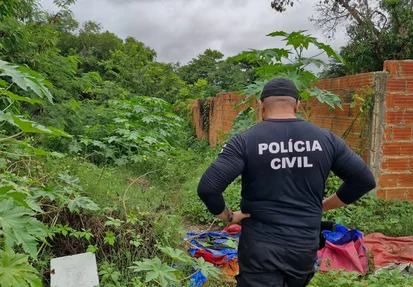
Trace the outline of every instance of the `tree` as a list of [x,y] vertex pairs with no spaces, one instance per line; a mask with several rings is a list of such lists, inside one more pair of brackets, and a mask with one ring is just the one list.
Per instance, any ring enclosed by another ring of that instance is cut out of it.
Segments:
[[342,25],[355,25],[359,27],[367,26],[375,36],[378,36],[379,32],[383,29],[387,18],[385,12],[380,4],[384,1],[368,0],[344,0],[324,1],[320,0],[315,7],[315,16],[311,19],[315,24],[316,27],[321,30],[328,36],[333,36],[337,28]]
[[36,0],[4,0],[0,2],[0,21],[1,21],[8,17],[14,17],[20,20],[25,20],[27,16],[31,14],[37,7],[35,4]]
[[207,49],[204,53],[191,60],[188,64],[179,68],[178,71],[179,76],[187,83],[194,86],[199,80],[206,80],[209,87],[206,88],[208,96],[213,96],[217,93],[224,91],[234,91],[238,90],[245,85],[251,83],[255,78],[254,65],[243,59],[238,61],[237,56],[227,58],[224,60],[224,55],[220,52],[215,50]]
[[[342,48],[340,53],[344,60],[345,64],[343,67],[346,74],[351,74],[381,70],[385,60],[397,60],[410,59],[413,55],[413,16],[412,5],[413,1],[409,0],[381,0],[379,1],[353,1],[356,2],[364,2],[350,7],[348,4],[338,10],[331,12],[327,4],[319,4],[318,9],[318,13],[324,11],[323,17],[318,18],[317,23],[325,28],[324,32],[333,32],[337,25],[348,19],[347,34],[350,39],[347,45]],[[331,66],[330,71],[338,67]]]
[[291,6],[291,8],[294,4],[294,1],[292,0],[281,0],[279,1],[275,0],[271,2],[271,8],[277,11],[278,12],[284,12],[286,9],[286,7]]
[[216,71],[218,67],[219,62],[223,59],[224,55],[220,52],[216,50],[207,49],[204,53],[197,56],[198,57],[193,59],[186,65],[181,67],[178,71],[179,74],[182,79],[189,84],[193,84],[199,79],[208,79],[211,73]]

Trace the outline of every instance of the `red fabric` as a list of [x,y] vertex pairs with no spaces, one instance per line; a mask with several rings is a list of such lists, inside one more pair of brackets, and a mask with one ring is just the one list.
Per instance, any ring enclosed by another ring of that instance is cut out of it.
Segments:
[[211,253],[204,250],[197,250],[194,255],[195,258],[203,257],[205,261],[211,263],[215,265],[221,265],[227,262],[228,260],[228,259],[227,255],[219,256],[215,256]]
[[230,235],[232,235],[237,234],[241,232],[241,226],[237,224],[233,224],[228,226],[224,229],[223,228],[223,232],[225,232]]
[[374,233],[366,236],[364,240],[365,245],[368,251],[373,255],[375,268],[376,269],[383,267],[391,263],[413,263],[413,236],[399,237],[387,237],[380,233]]
[[336,245],[331,243],[327,241],[326,245],[323,249],[318,251],[319,264],[319,268],[321,271],[336,270],[345,270],[348,272],[358,272],[362,274],[366,273],[368,268],[368,258],[366,252],[363,248],[363,242],[360,238],[356,241],[351,241],[345,244],[341,245]]

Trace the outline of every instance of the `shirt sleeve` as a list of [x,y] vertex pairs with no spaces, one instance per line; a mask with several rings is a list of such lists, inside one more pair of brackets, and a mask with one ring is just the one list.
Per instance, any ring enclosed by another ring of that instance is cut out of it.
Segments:
[[376,187],[376,182],[372,172],[362,158],[349,148],[345,141],[333,134],[332,135],[336,143],[335,145],[336,149],[335,156],[333,163],[332,170],[337,176],[343,180],[343,184],[339,188],[336,194],[339,199],[346,204],[351,204]]
[[243,172],[245,166],[244,147],[245,149],[244,142],[241,136],[237,135],[225,144],[221,152],[213,163],[209,167],[202,176],[198,185],[198,195],[212,214],[217,215],[222,213],[225,209],[225,202],[222,194],[228,186],[230,184]]

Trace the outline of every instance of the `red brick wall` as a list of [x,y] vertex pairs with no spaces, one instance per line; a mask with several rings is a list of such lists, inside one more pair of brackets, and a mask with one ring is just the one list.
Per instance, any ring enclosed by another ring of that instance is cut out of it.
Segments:
[[[370,165],[377,179],[377,196],[388,199],[404,199],[413,200],[413,61],[387,61],[384,68],[385,72],[368,73],[332,79],[320,80],[316,84],[319,88],[331,91],[341,96],[342,100],[343,110],[338,109],[332,110],[326,105],[320,104],[316,99],[301,103],[303,110],[311,116],[307,117],[313,124],[330,130],[341,137],[346,130],[351,127],[346,140],[350,147],[357,152],[361,152],[363,157]],[[222,93],[209,100],[209,130],[208,135],[203,131],[198,130],[205,128],[199,122],[199,118],[202,118],[200,104],[196,102],[193,107],[194,113],[194,120],[198,138],[207,138],[212,146],[219,145],[224,138],[224,134],[230,131],[234,120],[238,114],[245,106],[234,110],[234,106],[242,102],[243,98],[233,93]],[[365,137],[360,137],[361,131],[361,118],[356,118],[360,106],[350,108],[350,104],[355,93],[361,96],[367,87],[375,91],[374,110],[365,127]],[[255,100],[251,105],[258,109],[258,105]]]
[[318,126],[330,130],[338,136],[343,137],[344,133],[348,134],[345,139],[348,145],[354,150],[367,159],[367,153],[364,152],[366,142],[366,138],[360,138],[361,128],[361,121],[362,117],[357,117],[359,111],[360,105],[358,102],[352,109],[350,106],[353,101],[353,95],[357,94],[363,98],[365,93],[364,89],[372,87],[374,73],[366,73],[357,75],[342,77],[340,78],[319,80],[315,85],[321,89],[327,90],[340,96],[342,100],[342,110],[338,109],[338,108],[334,110],[325,104],[321,104],[318,100],[313,99],[303,105],[312,109],[308,110],[310,114],[309,121]]
[[386,95],[384,109],[384,131],[382,139],[381,151],[382,157],[380,168],[380,174],[378,180],[378,189],[377,194],[381,197],[388,199],[404,199],[413,200],[413,95],[413,61],[386,61],[384,69],[389,72],[390,77],[387,81]]
[[192,109],[193,123],[195,127],[196,135],[197,139],[206,139],[207,137],[206,128],[204,122],[205,122],[204,117],[204,111],[205,107],[204,103],[209,101],[207,100],[199,100],[193,102]]
[[257,107],[257,102],[254,100],[252,104],[248,105],[243,105],[235,110],[234,107],[243,102],[244,98],[238,95],[237,96],[237,92],[231,92],[227,93],[220,93],[214,98],[209,101],[210,106],[209,115],[210,120],[209,133],[209,142],[212,147],[220,143],[225,137],[225,133],[228,133],[231,129],[234,121],[237,115],[244,109],[249,106]]
[[[358,119],[352,124],[356,116],[359,109],[358,105],[351,109],[350,105],[354,93],[361,93],[361,88],[371,86],[373,75],[372,73],[346,77],[335,79],[322,80],[317,83],[317,86],[323,89],[329,89],[343,98],[343,110],[331,110],[326,104],[321,104],[316,100],[302,103],[302,107],[306,112],[306,114],[311,114],[309,120],[316,125],[332,130],[336,134],[341,137],[348,128],[351,127],[350,133],[346,138],[347,143],[356,150],[360,147],[360,119]],[[220,143],[224,138],[224,133],[230,132],[234,120],[240,111],[241,111],[247,106],[243,106],[235,110],[234,107],[243,101],[243,97],[239,96],[236,92],[218,94],[215,98],[209,100],[210,109],[209,114],[210,121],[209,124],[209,133],[208,138],[211,145],[214,146]],[[196,102],[194,105],[194,119],[197,131],[197,138],[205,138],[205,131],[199,131],[203,124],[199,122],[201,118],[200,111],[200,103]],[[249,105],[259,110],[258,103],[255,101]]]

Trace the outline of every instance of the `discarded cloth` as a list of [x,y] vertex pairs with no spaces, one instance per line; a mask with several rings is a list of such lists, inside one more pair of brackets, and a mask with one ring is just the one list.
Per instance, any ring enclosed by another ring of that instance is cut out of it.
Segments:
[[318,269],[322,271],[335,270],[345,270],[348,272],[356,272],[364,274],[368,271],[368,259],[366,249],[363,243],[363,233],[357,230],[350,230],[343,225],[337,224],[335,232],[329,231],[325,231],[323,232],[326,239],[326,244],[324,248],[318,251]]
[[325,236],[327,241],[336,245],[342,245],[351,241],[355,241],[358,239],[363,239],[363,233],[356,229],[352,229],[350,230],[346,227],[342,225],[338,224],[336,224],[335,232],[329,231],[327,230],[323,231],[324,235]]
[[364,243],[368,251],[373,257],[374,266],[376,270],[382,267],[384,267],[392,263],[398,264],[403,263],[413,263],[413,236],[399,237],[388,237],[380,233],[373,233],[368,235],[364,239]]
[[[237,244],[241,233],[241,226],[236,224],[228,226],[220,232],[188,232],[183,240],[189,241],[192,246],[189,251],[190,255],[196,258],[202,257],[205,261],[213,264],[220,268],[225,277],[232,278],[239,273]],[[200,284],[201,281],[199,277],[193,278],[195,283],[193,284]],[[202,285],[194,285],[190,287],[193,287],[203,286]]]
[[230,278],[234,278],[239,272],[238,258],[233,258],[228,262],[222,265],[221,270],[223,274]]
[[228,262],[228,257],[227,255],[223,255],[215,256],[211,253],[205,250],[196,250],[193,254],[194,257],[196,258],[203,257],[205,261],[211,263],[215,265],[221,265]]
[[202,287],[206,281],[207,279],[200,270],[199,270],[190,277],[191,281],[190,287]]
[[375,274],[377,274],[383,271],[384,269],[389,270],[399,270],[401,274],[408,275],[413,275],[413,263],[409,263],[399,264],[392,263],[390,264],[389,264],[384,267],[380,268],[376,270]]

